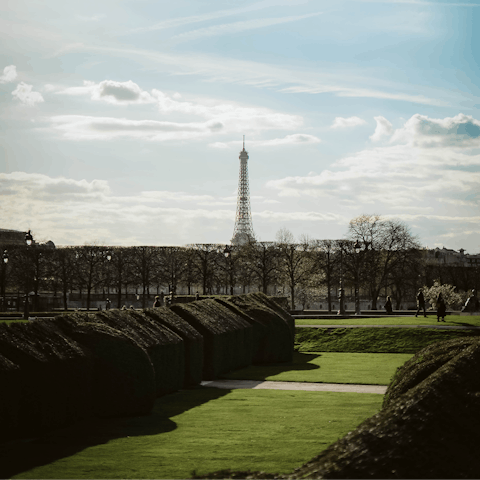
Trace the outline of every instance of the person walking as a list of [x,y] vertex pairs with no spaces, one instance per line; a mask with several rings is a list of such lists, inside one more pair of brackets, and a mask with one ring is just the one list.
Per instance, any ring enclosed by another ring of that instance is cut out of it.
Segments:
[[389,296],[386,297],[386,302],[384,306],[384,307],[386,311],[389,315],[393,313],[392,303],[391,301],[391,297]]
[[106,301],[106,305],[105,309],[108,310],[110,310],[111,306],[111,302],[109,298],[107,298]]
[[426,317],[426,313],[425,300],[424,295],[422,289],[419,289],[418,293],[417,294],[417,310],[415,316],[416,317],[417,317],[421,309],[423,309],[423,313],[424,317]]
[[446,305],[441,292],[440,294],[439,292],[436,303],[437,313],[437,322],[441,321],[445,322],[446,309]]
[[162,303],[159,296],[155,296],[155,300],[153,304],[153,306],[154,308],[159,307],[163,306],[162,305]]

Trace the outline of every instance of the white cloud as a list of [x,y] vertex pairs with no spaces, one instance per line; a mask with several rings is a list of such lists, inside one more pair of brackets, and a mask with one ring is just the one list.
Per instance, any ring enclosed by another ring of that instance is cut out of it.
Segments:
[[12,93],[12,95],[25,105],[33,106],[37,103],[44,102],[43,95],[42,97],[41,93],[32,91],[33,86],[23,83],[25,82],[20,82]]
[[454,117],[449,117],[442,119],[432,119],[424,115],[416,114],[407,121],[402,128],[396,130],[391,140],[393,142],[397,142],[408,143],[415,146],[428,147],[450,147],[469,148],[480,147],[480,122],[469,115],[459,114]]
[[16,65],[9,65],[4,68],[3,73],[0,77],[0,84],[13,82],[17,77]]
[[374,118],[377,124],[374,134],[369,138],[374,142],[380,141],[385,137],[391,136],[394,131],[393,126],[387,119],[382,116],[378,116]]
[[317,137],[312,135],[304,134],[291,134],[293,135],[288,135],[283,138],[278,138],[269,140],[254,142],[255,146],[274,146],[293,145],[300,144],[300,145],[321,143],[321,140]]
[[[291,134],[284,137],[267,140],[248,140],[248,147],[271,147],[293,145],[297,145],[316,144],[321,142],[321,139],[313,135],[305,134]],[[242,144],[238,141],[231,141],[229,142],[215,142],[208,145],[209,147],[221,149],[236,148],[241,148]]]
[[350,117],[346,118],[340,117],[336,117],[331,127],[333,129],[344,128],[348,128],[366,124],[365,120],[355,116]]
[[[267,186],[278,193],[279,197],[290,197],[296,202],[302,199],[320,199],[354,212],[371,206],[372,211],[380,211],[384,214],[395,214],[407,219],[409,215],[423,215],[433,220],[434,212],[441,211],[444,219],[449,222],[457,222],[457,218],[463,218],[462,223],[472,222],[468,218],[477,219],[480,205],[479,187],[480,183],[480,153],[468,149],[477,142],[478,121],[471,117],[460,115],[453,118],[435,119],[415,115],[396,131],[383,117],[376,117],[378,138],[388,135],[402,144],[367,149],[339,160],[319,174],[281,178],[267,182]],[[425,238],[430,235],[427,224],[417,226]],[[463,151],[458,147],[466,147]]]
[[[209,120],[218,126],[223,125],[223,132],[254,131],[277,129],[284,130],[295,129],[302,125],[303,120],[300,116],[282,113],[261,107],[240,105],[235,103],[226,103],[213,99],[203,99],[197,102],[179,101],[181,95],[177,92],[171,96],[157,89],[152,89],[150,93],[142,89],[132,81],[120,82],[109,80],[105,80],[97,84],[90,81],[84,81],[84,86],[63,88],[49,86],[49,89],[56,88],[56,93],[63,95],[88,95],[94,101],[105,101],[109,103],[118,105],[147,104],[156,105],[161,114],[180,114],[188,116],[190,123],[192,115]],[[296,141],[301,141],[302,137],[298,137]]]
[[128,104],[133,103],[152,103],[156,101],[151,95],[146,92],[141,90],[137,84],[131,81],[123,82],[118,82],[110,80],[105,80],[94,86],[92,90],[92,99],[97,100],[102,99],[110,103]]
[[198,138],[220,132],[224,127],[222,123],[217,121],[196,122],[184,123],[147,120],[129,120],[124,118],[98,117],[75,115],[63,115],[50,118],[53,128],[63,133],[66,138],[74,140],[109,140],[120,137],[127,138],[132,138],[159,141]]
[[157,101],[154,97],[147,92],[141,89],[137,84],[130,80],[125,82],[120,82],[112,80],[105,80],[97,84],[91,81],[85,80],[82,87],[73,87],[61,88],[48,85],[48,89],[51,91],[56,88],[56,94],[77,96],[84,95],[89,95],[92,100],[99,100],[114,104],[124,105],[135,104],[156,103]]
[[211,26],[191,31],[177,35],[171,38],[171,40],[178,41],[189,41],[204,37],[235,34],[249,30],[258,29],[280,24],[297,21],[320,15],[323,12],[316,12],[308,14],[296,16],[269,18],[263,18],[253,19],[231,23]]

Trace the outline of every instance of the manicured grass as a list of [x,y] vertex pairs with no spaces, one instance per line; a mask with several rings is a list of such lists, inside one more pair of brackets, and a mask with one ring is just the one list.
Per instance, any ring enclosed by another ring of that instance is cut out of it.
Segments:
[[295,319],[296,325],[439,325],[462,326],[480,326],[480,316],[475,316],[447,315],[445,318],[446,322],[437,323],[437,318],[435,314],[429,314],[426,318],[422,316],[416,317],[412,313],[412,317],[396,317],[392,316],[386,317],[358,318],[352,317],[348,319]]
[[336,328],[332,329],[324,328],[296,328],[296,340],[298,350],[303,353],[314,352],[340,352],[363,353],[415,353],[426,346],[436,342],[471,336],[480,336],[480,330],[446,330],[403,328]]
[[293,364],[289,365],[283,364],[251,366],[222,375],[223,378],[238,379],[280,381],[330,383],[365,384],[388,385],[397,369],[413,356],[409,354],[346,353],[334,353],[330,352],[314,353],[305,353],[295,352]]
[[28,323],[28,320],[20,319],[6,320],[8,319],[0,319],[0,324],[5,323],[5,324],[20,323]]
[[57,460],[47,464],[8,478],[178,478],[190,478],[193,471],[200,475],[222,469],[245,470],[261,470],[273,473],[287,473],[309,460],[366,419],[380,410],[383,396],[371,394],[289,391],[249,390],[222,391],[211,388],[201,388],[194,390],[182,391],[163,397],[156,402],[154,412],[149,416],[96,422],[61,433],[50,435],[47,439],[19,447],[17,453],[24,465],[35,461],[40,465],[42,453],[48,456],[55,452]]

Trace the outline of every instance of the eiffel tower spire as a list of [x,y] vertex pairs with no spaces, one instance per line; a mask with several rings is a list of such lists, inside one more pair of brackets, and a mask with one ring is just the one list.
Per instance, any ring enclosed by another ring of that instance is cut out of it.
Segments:
[[248,173],[248,153],[245,149],[245,136],[243,136],[243,148],[239,155],[240,162],[239,183],[238,188],[237,205],[236,218],[233,236],[231,243],[235,245],[242,245],[255,239],[251,216],[250,199]]

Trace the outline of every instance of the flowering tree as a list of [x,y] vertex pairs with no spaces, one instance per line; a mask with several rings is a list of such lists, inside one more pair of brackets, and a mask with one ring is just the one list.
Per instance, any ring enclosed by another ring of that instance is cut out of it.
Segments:
[[440,293],[441,293],[446,305],[452,307],[460,307],[465,301],[467,294],[460,294],[455,292],[456,287],[452,285],[448,284],[441,284],[439,280],[435,280],[433,287],[427,287],[425,286],[422,288],[424,295],[426,301],[432,304],[433,308],[436,308],[436,301]]

